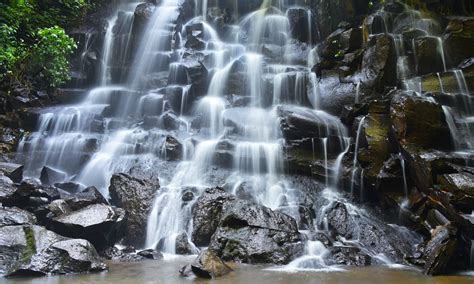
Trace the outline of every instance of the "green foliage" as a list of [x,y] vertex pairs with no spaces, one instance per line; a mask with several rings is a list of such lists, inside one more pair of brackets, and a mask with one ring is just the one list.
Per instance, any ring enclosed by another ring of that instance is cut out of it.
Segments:
[[69,66],[67,56],[71,54],[77,46],[76,45],[72,38],[69,37],[62,28],[55,26],[54,27],[41,29],[37,32],[38,41],[34,46],[32,54],[35,65],[33,68],[40,70],[39,73],[40,78],[44,78],[49,83],[51,87],[56,87],[66,82],[69,78],[69,72],[68,74]]
[[56,87],[67,81],[69,64],[67,59],[76,47],[72,39],[66,35],[64,30],[74,26],[82,21],[87,12],[98,4],[90,0],[11,0],[0,2],[0,81],[14,80],[26,85],[39,84],[43,87]]
[[14,74],[16,67],[24,59],[25,53],[25,47],[22,40],[17,40],[15,36],[17,29],[12,26],[8,26],[5,24],[1,24],[0,27],[0,80],[3,80],[10,76]]

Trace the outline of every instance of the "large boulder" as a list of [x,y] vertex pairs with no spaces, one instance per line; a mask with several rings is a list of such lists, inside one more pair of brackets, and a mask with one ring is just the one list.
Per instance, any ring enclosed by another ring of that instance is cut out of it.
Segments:
[[38,275],[61,274],[93,272],[105,270],[107,266],[101,262],[95,248],[87,241],[83,239],[70,239],[63,237],[40,226],[28,225],[20,226],[6,226],[0,228],[0,260],[0,274],[9,276],[20,275]]
[[439,149],[449,149],[451,145],[451,137],[441,105],[428,99],[410,94],[401,93],[394,96],[391,102],[390,110],[390,114],[395,135],[398,142],[404,149],[414,150],[419,149],[428,149],[432,148]]
[[126,230],[125,243],[137,246],[142,246],[145,240],[146,234],[146,225],[148,216],[152,207],[155,194],[160,187],[158,183],[152,183],[151,181],[139,179],[122,173],[113,175],[110,182],[109,191],[112,204],[124,209],[128,213],[128,217]]
[[127,217],[125,212],[123,209],[111,207],[103,204],[94,204],[76,211],[71,212],[55,218],[50,222],[51,229],[60,234],[65,236],[82,238],[89,241],[98,249],[100,249],[112,246],[124,235],[125,224]]
[[16,225],[31,225],[36,224],[37,220],[35,216],[29,212],[15,207],[1,207],[0,205],[0,227]]
[[454,66],[459,64],[459,63],[467,58],[470,58],[474,56],[474,51],[470,47],[474,45],[474,17],[452,17],[448,18],[449,22],[445,32],[444,42],[445,52],[448,56],[448,62],[450,66]]
[[[375,254],[383,254],[394,261],[399,262],[404,261],[404,256],[411,253],[411,246],[405,238],[394,229],[383,222],[371,217],[360,215],[363,212],[358,212],[358,214],[351,213],[345,204],[339,202],[335,202],[326,210],[326,214],[329,230],[340,239],[343,241],[357,241],[363,247]],[[360,264],[367,261],[365,257],[361,256],[350,260]]]
[[293,218],[285,214],[274,211],[266,207],[257,205],[243,200],[236,200],[224,206],[222,216],[218,227],[211,240],[209,247],[213,251],[224,260],[229,260],[238,261],[246,263],[263,263],[286,264],[302,254],[304,250],[303,238],[298,231],[297,224]]
[[397,82],[397,74],[396,53],[394,47],[393,39],[389,35],[383,34],[378,34],[370,37],[363,55],[361,74],[360,80],[367,86],[373,86],[382,91],[384,86],[395,86]]
[[224,263],[215,253],[210,250],[206,249],[200,253],[196,259],[191,265],[191,270],[196,276],[209,279],[219,277],[228,274],[233,270],[229,266]]
[[456,255],[458,248],[459,243],[455,237],[456,231],[454,228],[447,226],[438,226],[432,233],[432,237],[425,247],[424,253],[426,262],[423,269],[426,274],[434,275],[446,273],[450,263]]
[[218,226],[223,213],[223,207],[228,204],[236,200],[236,197],[228,193],[223,188],[211,188],[206,190],[198,199],[192,209],[193,221],[192,241],[198,246],[205,246],[209,245],[212,236],[215,232]]

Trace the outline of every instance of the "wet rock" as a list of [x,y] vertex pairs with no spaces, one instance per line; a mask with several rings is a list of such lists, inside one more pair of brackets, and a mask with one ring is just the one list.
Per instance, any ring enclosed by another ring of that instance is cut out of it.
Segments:
[[391,102],[390,110],[390,114],[394,131],[399,144],[406,149],[428,148],[443,149],[449,149],[451,145],[451,136],[449,132],[443,111],[440,105],[425,98],[415,96],[411,94],[400,93],[394,96]]
[[0,227],[18,225],[31,225],[36,224],[37,220],[35,216],[29,212],[15,207],[0,207]]
[[94,187],[93,186],[91,187],[85,188],[85,189],[78,193],[73,195],[73,196],[65,198],[65,201],[73,211],[81,209],[94,204],[108,204],[108,203],[101,193]]
[[408,242],[403,236],[398,234],[395,230],[384,223],[373,218],[369,218],[366,216],[351,213],[343,203],[336,202],[326,211],[329,228],[332,233],[347,240],[356,240],[363,246],[376,253],[383,253],[394,261],[403,261],[403,256],[411,252],[411,248]]
[[72,210],[66,201],[61,199],[60,199],[52,201],[47,208],[49,212],[46,216],[49,219],[63,215],[72,212]]
[[65,191],[68,193],[73,194],[78,193],[81,188],[81,185],[78,184],[73,182],[65,182],[61,183],[55,183],[54,186],[55,187]]
[[199,277],[209,279],[219,277],[228,274],[233,270],[229,266],[224,263],[213,251],[209,250],[203,250],[196,259],[191,265],[191,269],[194,274]]
[[77,237],[89,240],[98,250],[109,246],[113,246],[117,240],[124,236],[124,232],[126,219],[126,215],[125,211],[119,208],[115,208],[102,204],[94,204],[76,211],[69,213],[53,219],[50,225],[52,230],[64,236]]
[[121,173],[119,174],[114,174],[111,179],[109,189],[111,199],[111,203],[123,209],[127,212],[128,216],[125,243],[132,244],[138,246],[142,246],[145,240],[146,234],[146,224],[152,205],[155,194],[160,187],[158,181],[154,183],[148,180],[135,178],[126,174]]
[[366,254],[361,252],[360,248],[354,247],[341,246],[331,247],[330,251],[331,257],[330,255],[330,260],[334,262],[334,264],[338,265],[359,266],[367,266],[371,264],[371,257]]
[[423,75],[434,72],[440,71],[444,71],[444,65],[445,63],[438,50],[443,47],[440,46],[441,40],[435,37],[422,37],[414,39],[415,50],[415,54],[417,65],[417,75]]
[[183,146],[175,137],[167,135],[165,139],[164,144],[162,148],[162,154],[164,157],[164,159],[168,161],[173,160],[181,160],[183,156]]
[[163,258],[163,254],[160,252],[156,250],[150,249],[146,249],[138,252],[137,254],[147,259],[156,260],[164,259]]
[[189,242],[187,234],[183,232],[177,236],[175,241],[176,243],[175,249],[176,253],[176,254],[185,255],[191,254],[195,253],[195,249],[194,249],[192,244]]
[[9,178],[15,183],[21,183],[23,179],[23,173],[24,167],[22,166],[20,166],[6,176]]
[[377,35],[371,36],[367,44],[362,61],[361,78],[365,85],[370,86],[374,86],[380,90],[385,86],[396,86],[397,81],[396,56],[392,39],[389,35],[381,34]]
[[68,239],[38,226],[7,226],[0,228],[0,258],[5,261],[0,262],[0,273],[8,276],[62,274],[93,272],[105,270],[107,266],[101,262],[97,253],[93,246],[88,241],[81,239]]
[[181,122],[178,117],[178,116],[171,111],[168,111],[166,112],[160,116],[160,118],[159,122],[160,126],[169,131],[176,130],[178,130],[181,124]]
[[44,166],[41,172],[40,179],[41,183],[44,185],[52,185],[57,182],[61,182],[65,180],[67,175],[65,173],[46,166]]
[[316,111],[306,108],[291,106],[280,106],[277,110],[280,121],[280,127],[286,140],[297,140],[309,137],[309,138],[320,137],[337,136],[341,134],[340,124],[338,119],[322,111]]
[[447,191],[451,194],[450,198],[450,202],[456,207],[464,212],[472,212],[474,209],[474,175],[466,172],[465,173],[461,173],[445,174],[438,177],[437,181],[442,189]]
[[474,28],[474,19],[471,17],[450,17],[448,25],[445,32],[444,43],[445,48],[445,52],[448,56],[449,64],[448,66],[454,66],[458,64],[462,61],[473,56],[473,52],[469,47],[474,45],[474,34],[471,32]]
[[289,20],[290,27],[293,37],[297,39],[302,42],[306,42],[310,43],[314,41],[310,38],[313,34],[311,30],[310,31],[308,27],[312,26],[314,24],[310,21],[312,20],[311,14],[312,14],[311,10],[308,11],[307,9],[298,7],[291,7],[287,10],[286,14]]
[[213,188],[209,189],[206,189],[204,193],[199,197],[192,209],[193,221],[192,241],[198,246],[204,246],[208,245],[212,237],[218,226],[223,213],[222,211],[225,204],[227,204],[235,200],[235,196],[231,195],[221,188]]
[[13,206],[17,204],[19,199],[17,195],[14,193],[16,193],[18,189],[9,178],[2,175],[1,177],[0,175],[0,203],[1,203],[8,206]]
[[279,212],[275,212],[266,207],[261,206],[241,200],[236,200],[225,205],[219,226],[212,237],[209,249],[215,251],[218,256],[225,260],[241,261],[247,263],[266,263],[283,264],[288,263],[295,258],[303,253],[304,247],[301,236],[298,231],[296,221],[288,215]]
[[426,264],[423,269],[426,274],[434,275],[446,273],[446,269],[449,265],[449,262],[453,259],[458,248],[458,242],[455,237],[456,231],[454,228],[446,226],[438,226],[432,233],[432,237],[426,246],[424,251]]

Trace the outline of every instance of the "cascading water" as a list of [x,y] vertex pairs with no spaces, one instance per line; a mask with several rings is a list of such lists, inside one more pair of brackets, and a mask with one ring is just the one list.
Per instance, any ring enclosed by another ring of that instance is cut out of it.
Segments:
[[[202,5],[193,18],[177,25],[181,0],[165,0],[155,8],[146,26],[137,46],[132,45],[132,20],[121,21],[121,29],[113,28],[119,23],[118,10],[131,15],[139,3],[119,5],[116,15],[110,18],[104,41],[103,60],[98,87],[89,91],[87,98],[80,104],[59,109],[48,109],[41,116],[38,131],[25,138],[22,142],[19,151],[22,156],[31,156],[24,172],[31,178],[38,178],[43,165],[65,173],[63,178],[54,182],[74,181],[86,186],[94,185],[107,197],[110,177],[116,172],[126,172],[142,164],[165,165],[162,169],[170,167],[173,173],[160,175],[161,188],[157,194],[148,221],[146,247],[159,249],[167,253],[176,254],[176,238],[184,233],[191,243],[193,201],[184,202],[181,195],[188,189],[198,198],[206,188],[225,184],[234,194],[243,183],[251,187],[250,198],[260,204],[289,214],[299,221],[298,186],[291,185],[287,177],[288,170],[285,166],[285,141],[280,126],[279,110],[283,106],[293,109],[317,122],[320,128],[312,139],[313,161],[323,161],[325,189],[321,196],[325,203],[314,218],[316,222],[312,231],[328,230],[326,210],[338,202],[346,203],[352,216],[365,216],[365,212],[334,192],[332,188],[338,186],[342,161],[350,146],[348,132],[339,119],[319,108],[319,81],[309,66],[298,65],[289,51],[291,44],[290,22],[284,9],[288,7],[285,1],[279,1],[277,10],[270,1],[264,1],[259,10],[243,16],[238,27],[224,39],[207,21],[209,1],[194,1]],[[320,241],[312,240],[307,242],[306,255],[287,266],[295,269],[321,268],[330,265],[325,260],[326,250]],[[167,139],[171,134],[181,142],[183,148],[178,164],[168,163]],[[194,69],[204,68],[210,77],[197,84],[190,83]],[[279,51],[281,56],[271,58],[261,50],[266,44]],[[308,57],[317,62],[311,41],[305,47]],[[181,42],[193,42],[199,46],[199,51],[189,49]],[[357,156],[355,156],[352,180],[356,179]],[[311,11],[308,11],[308,27],[311,32]],[[359,143],[362,120],[355,144]],[[189,62],[199,58],[199,65]],[[224,171],[223,177],[218,176],[218,170]]]

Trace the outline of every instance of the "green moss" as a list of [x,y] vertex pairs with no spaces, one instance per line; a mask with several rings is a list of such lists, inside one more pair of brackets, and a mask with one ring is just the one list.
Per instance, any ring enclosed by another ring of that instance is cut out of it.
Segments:
[[23,229],[25,234],[26,242],[26,247],[22,252],[20,256],[20,263],[28,263],[33,255],[36,254],[36,244],[34,232],[32,228],[30,227],[24,227]]

